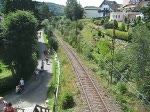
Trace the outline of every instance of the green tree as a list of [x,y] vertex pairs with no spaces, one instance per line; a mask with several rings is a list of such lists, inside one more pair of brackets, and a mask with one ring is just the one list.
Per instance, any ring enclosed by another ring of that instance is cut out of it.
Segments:
[[8,14],[10,12],[15,12],[17,10],[22,10],[34,12],[35,16],[38,17],[38,7],[37,9],[38,5],[38,2],[30,0],[2,0],[3,6],[3,10],[4,14]]
[[142,8],[142,13],[144,14],[144,18],[146,22],[146,26],[150,29],[150,5],[149,3],[148,7],[146,7]]
[[131,46],[132,50],[133,64],[133,68],[134,78],[135,76],[137,86],[139,91],[144,94],[147,98],[150,98],[150,68],[149,69],[150,63],[150,31],[145,27],[147,26],[141,26],[139,27],[135,27],[131,36],[133,38],[132,41],[132,48]]
[[77,20],[82,18],[83,16],[83,10],[82,6],[78,3],[77,4],[77,0],[67,0],[66,4],[65,13],[66,17],[71,20]]
[[53,16],[55,16],[54,12],[52,12],[47,4],[43,3],[42,4],[42,5],[39,12],[40,12],[40,20],[48,19]]
[[140,24],[141,20],[141,16],[139,16],[136,20],[137,24]]
[[37,25],[37,21],[35,17],[29,12],[19,10],[14,13],[9,13],[5,19],[4,23],[5,31],[5,46],[7,55],[6,56],[8,57],[10,64],[10,66],[14,66],[13,68],[16,70],[12,71],[16,75],[20,75],[18,76],[26,78],[27,75],[31,75],[36,65],[37,56],[36,55],[36,34],[37,30],[36,29]]
[[124,21],[121,25],[120,30],[122,31],[126,31],[125,28],[125,24]]
[[114,28],[117,29],[118,29],[118,23],[115,19],[114,21]]

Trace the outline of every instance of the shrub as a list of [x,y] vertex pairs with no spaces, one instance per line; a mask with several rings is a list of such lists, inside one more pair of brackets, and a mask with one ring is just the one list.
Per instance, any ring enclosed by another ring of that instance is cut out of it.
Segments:
[[119,28],[118,27],[118,23],[115,19],[114,21],[114,25],[113,23],[115,29]]
[[100,29],[98,32],[98,36],[102,36]]
[[121,94],[123,94],[127,93],[127,85],[126,87],[125,83],[118,83],[118,85],[117,86]]
[[[126,40],[127,41],[131,39],[130,37],[129,39],[128,32],[124,32],[117,30],[115,30],[115,34],[117,39]],[[113,30],[112,29],[109,29],[105,30],[106,35],[110,36],[111,38],[113,35]]]
[[62,106],[64,110],[71,108],[75,105],[75,103],[73,97],[70,93],[67,93],[64,97],[63,99]]
[[104,19],[102,20],[101,21],[101,25],[105,24],[104,23]]
[[102,25],[102,24],[101,20],[96,20],[95,19],[94,24],[98,25]]
[[120,31],[126,31],[125,28],[125,23],[122,23],[120,29]]
[[52,37],[50,38],[49,39],[49,43],[52,48],[53,46],[53,48],[56,52],[58,49],[58,43],[56,39],[57,38]]
[[113,22],[108,22],[104,24],[104,28],[107,29],[113,29]]

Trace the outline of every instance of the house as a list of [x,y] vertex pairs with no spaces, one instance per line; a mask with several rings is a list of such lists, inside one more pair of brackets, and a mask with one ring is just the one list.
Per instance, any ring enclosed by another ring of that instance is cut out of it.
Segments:
[[110,21],[116,20],[117,21],[123,21],[124,19],[124,17],[123,8],[119,8],[115,10],[110,12]]
[[125,19],[127,19],[131,21],[132,22],[134,22],[138,16],[141,16],[143,19],[143,15],[140,11],[139,8],[144,7],[146,7],[150,2],[150,0],[123,0],[125,1],[122,8],[120,9],[122,10],[116,9],[118,10],[113,10],[110,14],[110,20],[125,21]]
[[85,17],[85,18],[89,18],[102,17],[109,16],[110,15],[110,11],[114,10],[115,9],[119,8],[119,3],[118,5],[116,1],[112,1],[104,0],[99,7],[92,6],[88,6],[84,7]]
[[111,11],[115,10],[115,9],[119,8],[119,3],[118,5],[116,1],[112,1],[104,0],[100,6],[98,7],[100,8],[99,12],[101,16],[102,17],[109,16]]
[[123,6],[125,6],[129,4],[137,4],[141,2],[143,0],[123,0]]
[[101,17],[98,11],[100,9],[98,7],[92,6],[88,6],[84,7],[84,14],[86,18],[94,18]]

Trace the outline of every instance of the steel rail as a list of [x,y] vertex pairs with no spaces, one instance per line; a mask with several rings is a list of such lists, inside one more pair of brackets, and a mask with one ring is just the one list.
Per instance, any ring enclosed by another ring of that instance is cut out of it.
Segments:
[[[102,96],[98,90],[92,79],[89,75],[87,71],[83,65],[75,54],[72,50],[73,49],[69,48],[67,44],[62,40],[54,33],[54,34],[61,43],[61,45],[65,48],[66,52],[68,52],[67,49],[69,50],[69,53],[73,54],[71,55],[75,57],[73,58],[75,58],[77,63],[81,66],[81,68],[91,83],[91,85],[93,88],[91,89],[95,89],[96,93],[101,101],[101,104],[102,102],[104,109],[105,107],[105,111],[103,112],[109,112],[109,110],[106,105],[102,97]],[[84,94],[86,101],[88,104],[88,105],[90,112],[94,112],[94,111],[90,103],[89,98],[84,86],[81,78],[80,77],[79,73],[74,65],[71,63],[71,65],[73,66],[74,70],[77,75],[78,78]],[[69,55],[70,54],[67,54],[68,58],[69,58],[70,62],[72,62],[71,57],[70,59]]]

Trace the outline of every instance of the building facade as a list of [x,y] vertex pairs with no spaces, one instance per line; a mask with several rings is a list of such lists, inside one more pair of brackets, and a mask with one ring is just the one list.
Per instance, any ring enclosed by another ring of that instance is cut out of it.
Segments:
[[149,3],[150,5],[150,0],[124,0],[125,3],[126,1],[126,6],[124,3],[124,7],[121,8],[116,10],[112,11],[110,15],[110,20],[124,21],[126,19],[131,20],[129,21],[133,22],[137,19],[136,18],[140,16],[143,20],[144,16],[140,11],[139,8],[144,7],[146,7]]
[[85,18],[94,18],[101,17],[100,13],[98,12],[99,8],[94,6],[88,6],[84,7],[84,14]]
[[102,17],[109,16],[110,15],[110,11],[114,10],[115,9],[119,8],[119,6],[116,1],[112,1],[104,0],[99,7],[90,6],[86,6],[84,9],[85,14],[85,18],[89,18]]

